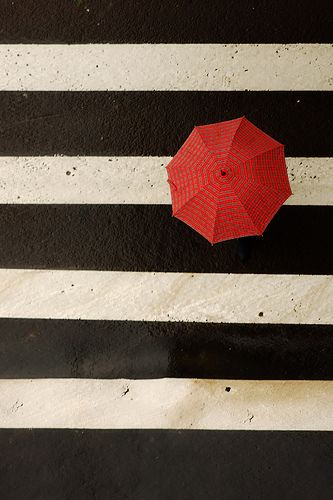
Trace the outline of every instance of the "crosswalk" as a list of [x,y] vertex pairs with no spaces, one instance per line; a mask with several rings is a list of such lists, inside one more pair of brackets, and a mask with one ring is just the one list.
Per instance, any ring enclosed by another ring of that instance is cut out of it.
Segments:
[[315,276],[220,273],[166,273],[121,271],[76,271],[10,269],[12,270],[0,270],[0,276],[3,288],[0,310],[3,317],[30,317],[35,318],[128,320],[137,321],[182,321],[230,323],[258,323],[256,322],[303,324],[330,324],[332,309],[333,284],[330,276],[322,275]]
[[[290,90],[330,90],[333,84],[331,67],[327,63],[331,53],[331,44],[189,44],[132,44],[40,45],[9,45],[0,55],[1,79],[1,89],[13,91],[106,91],[131,91],[142,90],[181,91]],[[80,61],[75,64],[68,64],[68,61]]]
[[[128,204],[171,205],[170,193],[165,166],[170,162],[172,157],[140,156],[112,156],[65,156],[55,155],[30,157],[20,156],[7,156],[0,157],[1,182],[0,189],[2,202],[12,204]],[[331,159],[323,157],[286,158],[289,179],[294,195],[287,199],[284,205],[329,205],[333,203],[332,196],[333,182],[330,173]]]
[[186,91],[136,91],[4,91],[0,93],[2,152],[3,156],[48,156],[61,154],[71,156],[173,156],[191,132],[194,126],[221,121],[221,112],[226,120],[245,115],[255,125],[260,125],[264,131],[287,146],[286,157],[333,157],[333,147],[329,132],[332,122],[331,110],[333,103],[333,92],[320,90],[310,91]]
[[[332,188],[332,102],[333,69],[328,4],[305,2],[300,11],[293,3],[235,1],[183,2],[65,1],[51,2],[9,1],[0,31],[0,446],[3,458],[0,467],[0,499],[15,499],[202,499],[330,498],[333,439],[333,344]],[[170,195],[165,168],[194,126],[244,116],[285,145],[288,173],[293,194],[268,226],[263,237],[255,240],[251,259],[246,265],[237,258],[235,240],[213,246],[183,223],[171,217]]]
[[108,380],[60,379],[12,380],[0,383],[3,405],[9,409],[2,417],[2,426],[10,428],[49,428],[98,429],[153,429],[240,430],[331,431],[331,408],[333,401],[330,381],[323,382],[313,381],[293,381],[287,384],[280,381],[267,381],[213,380],[165,378],[156,380],[128,380],[124,379]]

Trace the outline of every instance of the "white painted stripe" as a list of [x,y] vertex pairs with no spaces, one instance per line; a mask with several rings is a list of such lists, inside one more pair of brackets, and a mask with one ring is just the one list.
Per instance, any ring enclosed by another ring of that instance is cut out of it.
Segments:
[[20,45],[0,45],[0,89],[9,90],[214,90],[331,90],[333,81],[333,68],[332,64],[333,50],[330,44],[186,44],[108,44],[54,45],[20,44]]
[[20,269],[0,269],[0,317],[85,319],[100,320],[123,320],[219,322],[314,324],[333,324],[333,277],[329,275],[298,275],[178,273],[95,271],[32,270]]
[[[75,157],[54,156],[50,157],[0,157],[0,203],[46,204],[50,203],[83,204],[170,204],[171,200],[169,187],[167,180],[166,166],[172,157]],[[333,178],[332,173],[333,163],[332,158],[310,158],[286,158],[293,195],[287,200],[286,205],[333,205]]]
[[[73,428],[122,429],[137,428],[223,430],[333,430],[333,381],[259,381],[180,379],[131,380],[42,379],[26,380],[0,380],[0,428]],[[231,388],[230,392],[225,391],[226,386]]]

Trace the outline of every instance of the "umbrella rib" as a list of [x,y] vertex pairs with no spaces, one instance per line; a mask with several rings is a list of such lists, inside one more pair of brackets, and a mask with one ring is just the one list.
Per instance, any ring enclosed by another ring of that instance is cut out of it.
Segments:
[[217,201],[216,205],[216,209],[214,221],[213,229],[212,242],[210,243],[214,244],[215,230],[217,218],[218,206],[219,206]]
[[241,118],[230,143],[230,146],[226,155],[226,161],[228,158],[229,154],[231,150],[237,133],[239,129],[241,124],[245,118],[245,116],[241,117]]
[[[260,183],[254,180],[250,181],[255,185],[259,186],[263,185],[264,186],[272,191],[277,194],[289,194],[287,193],[293,194],[291,192],[290,185],[284,189],[280,191],[278,191],[275,187],[270,184],[263,182]],[[277,146],[266,150],[259,153],[250,158],[243,162],[244,164],[246,161],[250,161],[261,156],[266,153],[275,149],[280,146]],[[288,174],[285,175],[287,175],[287,179],[289,182]]]
[[206,184],[200,189],[190,198],[175,212],[174,211],[173,215],[179,215],[184,208],[186,207],[189,202],[194,200],[200,193],[204,191],[205,187],[209,184]]
[[[234,193],[235,196],[239,202],[242,206],[245,212],[248,216],[252,223],[254,228],[258,231],[258,235],[262,234],[255,225],[252,219],[248,213],[244,205],[239,197],[235,192],[233,188],[230,185],[230,188]],[[263,186],[269,190],[274,191],[274,193],[275,193],[287,196],[284,200],[285,201],[291,194],[286,192],[286,194],[284,191],[280,193],[281,192],[276,191],[273,187],[263,184]],[[261,184],[255,181],[251,180],[251,184],[255,186],[261,186]],[[277,211],[280,207],[278,207]]]
[[[241,116],[243,117],[240,117],[238,125],[231,140],[228,152],[226,154],[226,158],[227,158],[233,144],[234,139],[242,122],[245,118],[245,116]],[[208,152],[212,152],[213,156],[215,157],[214,151],[210,149],[209,149],[201,135],[198,126],[196,126],[194,127],[198,134],[201,140],[205,147]]]
[[268,148],[260,152],[261,153],[254,154],[254,156],[252,156],[246,159],[246,161],[251,160],[252,160],[257,157],[269,152],[270,151],[280,148],[284,148],[284,145],[282,144],[278,144],[278,145],[271,147]]
[[239,202],[242,207],[243,207],[244,211],[248,217],[252,224],[254,229],[259,233],[257,234],[261,234],[258,229],[255,225],[252,219],[248,213],[248,212],[241,200],[237,194],[234,190],[232,186],[229,186],[232,191],[233,192],[235,197]]
[[[176,215],[180,213],[183,209],[189,202],[194,200],[198,194],[200,194],[205,189],[207,185],[211,185],[210,184],[208,179],[208,182],[201,187],[198,191],[181,206],[173,215]],[[198,135],[198,136],[207,152],[209,153],[211,152],[204,141],[201,135],[197,126],[194,127],[194,128]],[[215,162],[215,158],[214,156],[214,160]]]
[[261,183],[257,182],[252,180],[251,182],[256,186],[263,186],[274,193],[280,195],[285,195],[289,194],[289,197],[292,193],[293,194],[290,190],[286,190],[284,189],[280,191],[279,191],[269,184]]

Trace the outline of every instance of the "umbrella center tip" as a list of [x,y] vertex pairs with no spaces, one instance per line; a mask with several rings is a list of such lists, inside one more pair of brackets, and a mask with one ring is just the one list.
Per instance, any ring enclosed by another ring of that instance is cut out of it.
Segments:
[[226,175],[226,171],[222,169],[221,171],[221,175],[224,176]]

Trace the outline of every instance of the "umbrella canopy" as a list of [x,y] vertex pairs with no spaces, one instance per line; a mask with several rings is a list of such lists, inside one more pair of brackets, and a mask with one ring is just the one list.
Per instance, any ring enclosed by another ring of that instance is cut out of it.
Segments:
[[284,154],[284,145],[270,137],[245,118],[241,117],[233,120],[195,127],[183,145],[167,166],[168,180],[170,187],[172,202],[172,215],[189,225],[213,244],[225,240],[247,236],[261,235],[275,214],[287,198],[292,194],[288,178]]

